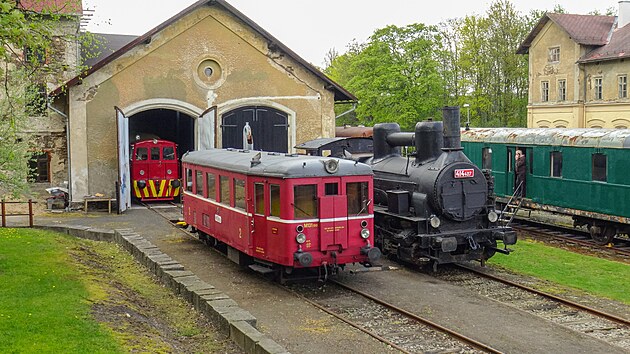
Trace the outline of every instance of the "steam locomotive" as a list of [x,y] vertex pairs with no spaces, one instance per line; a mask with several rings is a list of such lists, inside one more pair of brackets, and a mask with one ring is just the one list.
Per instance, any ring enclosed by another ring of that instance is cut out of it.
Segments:
[[[372,167],[374,174],[374,189],[376,241],[385,253],[395,254],[402,261],[420,264],[432,262],[435,268],[439,264],[470,260],[487,260],[497,252],[509,254],[508,246],[516,243],[516,234],[511,228],[500,226],[498,213],[495,209],[492,176],[486,171],[482,171],[467,158],[462,151],[461,143],[459,107],[443,107],[443,122],[426,121],[417,123],[413,133],[401,132],[398,123],[376,124],[373,131],[373,157],[365,162]],[[415,151],[405,157],[401,155],[401,146],[414,147]],[[506,248],[497,248],[497,241],[502,241]]]
[[[315,140],[296,146],[310,154],[351,158],[370,165],[374,173],[374,205],[376,243],[385,254],[395,255],[400,260],[421,265],[432,263],[435,268],[439,264],[471,260],[487,260],[497,252],[507,254],[511,251],[506,246],[516,244],[516,232],[500,223],[499,212],[495,209],[494,180],[489,171],[481,170],[473,164],[462,151],[461,142],[459,107],[444,107],[443,112],[443,122],[426,121],[417,123],[414,132],[401,132],[399,124],[393,123],[376,124],[372,131],[372,138],[363,131],[360,136],[350,136]],[[401,147],[412,150],[405,157],[401,153]],[[502,241],[504,248],[499,248],[496,241]],[[372,157],[365,158],[368,152]]]

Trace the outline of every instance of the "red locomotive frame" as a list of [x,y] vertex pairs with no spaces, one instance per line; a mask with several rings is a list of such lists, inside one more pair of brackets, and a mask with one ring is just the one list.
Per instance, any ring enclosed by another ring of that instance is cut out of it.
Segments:
[[180,173],[177,151],[177,145],[173,142],[165,140],[153,139],[149,139],[136,142],[131,147],[131,179],[134,197],[142,201],[151,201],[174,200],[180,195],[181,184]]
[[273,270],[283,269],[288,273],[296,268],[324,267],[335,271],[338,266],[356,262],[369,265],[380,257],[380,250],[374,246],[373,232],[372,173],[368,166],[349,161],[316,157],[228,150],[198,151],[187,153],[182,160],[186,188],[183,192],[183,212],[185,222],[197,230],[202,240],[218,242],[227,245],[228,258],[240,264]]

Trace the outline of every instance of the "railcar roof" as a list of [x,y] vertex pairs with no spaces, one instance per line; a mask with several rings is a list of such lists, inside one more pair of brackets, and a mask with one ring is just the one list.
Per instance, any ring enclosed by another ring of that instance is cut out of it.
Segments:
[[520,145],[542,145],[561,146],[584,147],[607,148],[615,148],[626,149],[630,148],[630,129],[605,129],[583,128],[471,128],[469,131],[462,130],[462,141],[497,143]]
[[[210,150],[192,151],[183,156],[182,161],[188,163],[197,164],[249,175],[261,175],[282,178],[323,177],[351,175],[373,175],[372,170],[368,165],[349,160],[327,157],[283,154],[257,151],[247,151],[231,149],[208,149]],[[333,174],[327,172],[324,163],[329,160],[337,160],[339,169]],[[259,156],[259,164],[252,165],[252,160],[257,158]]]

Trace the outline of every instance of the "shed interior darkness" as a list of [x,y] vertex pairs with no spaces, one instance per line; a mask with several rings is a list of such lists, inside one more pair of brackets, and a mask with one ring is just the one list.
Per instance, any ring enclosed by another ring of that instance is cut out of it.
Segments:
[[180,159],[183,154],[188,151],[194,150],[194,119],[188,115],[177,111],[165,109],[152,109],[135,114],[129,117],[129,135],[131,143],[135,142],[138,135],[143,138],[148,137],[157,137],[164,140],[174,141],[178,146],[178,158]]

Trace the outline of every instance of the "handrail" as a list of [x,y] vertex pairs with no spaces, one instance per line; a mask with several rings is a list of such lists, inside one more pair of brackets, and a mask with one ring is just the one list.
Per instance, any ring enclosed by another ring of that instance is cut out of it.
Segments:
[[[3,198],[0,202],[1,208],[0,206],[1,212],[1,219],[2,227],[6,227],[6,218],[16,216],[29,216],[29,227],[33,227],[33,204],[38,202],[31,201],[33,200],[29,198],[28,202],[18,201],[5,201]],[[27,202],[29,207],[29,211],[27,214],[23,213],[19,213],[7,214],[6,211],[6,204],[26,204]]]

